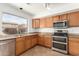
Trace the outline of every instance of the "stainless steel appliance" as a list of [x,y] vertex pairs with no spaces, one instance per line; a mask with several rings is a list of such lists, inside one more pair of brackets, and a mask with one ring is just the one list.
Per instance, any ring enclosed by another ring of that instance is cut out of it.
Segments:
[[54,25],[54,33],[52,37],[53,37],[52,45],[52,49],[56,51],[61,52],[67,54],[68,52],[68,29],[67,31],[68,25],[68,21],[64,20],[65,21],[58,21],[54,22],[53,27]]
[[10,38],[12,39],[0,40],[0,56],[15,56],[15,38]]
[[60,52],[65,53],[67,54],[68,50],[67,51],[68,47],[68,33],[67,32],[69,31],[65,30],[56,30],[53,35],[53,37],[52,35],[53,39],[52,43],[53,41],[52,49]]
[[59,29],[63,28],[67,28],[68,26],[68,21],[66,20],[62,21],[55,21],[53,24],[54,28],[61,28]]

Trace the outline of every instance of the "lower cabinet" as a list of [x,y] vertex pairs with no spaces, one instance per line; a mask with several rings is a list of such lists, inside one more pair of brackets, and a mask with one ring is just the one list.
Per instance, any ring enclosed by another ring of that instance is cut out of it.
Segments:
[[38,43],[40,45],[50,48],[52,47],[52,37],[50,36],[41,35],[43,36],[39,36]]
[[16,55],[18,55],[27,50],[31,48],[37,44],[37,35],[32,35],[28,36],[20,37],[16,38]]
[[30,37],[31,36],[26,36],[25,41],[25,50],[27,50],[32,47],[32,43]]
[[52,46],[52,37],[50,36],[45,36],[44,39],[44,45],[47,47],[51,48]]
[[35,35],[31,37],[32,41],[32,47],[36,45],[37,43],[37,35]]
[[38,44],[41,45],[45,46],[44,45],[44,40],[43,36],[39,36],[38,40]]
[[25,36],[16,38],[16,55],[20,55],[20,54],[29,49],[38,44],[43,46],[51,48],[52,43],[52,39],[51,36],[47,36],[49,37],[42,35],[38,37],[38,35],[31,35],[29,36]]
[[79,38],[69,38],[69,53],[70,55],[74,55],[79,56]]
[[25,46],[24,48],[25,45],[24,46],[25,39],[24,37],[18,37],[16,40],[16,55],[18,55],[22,53],[25,49]]

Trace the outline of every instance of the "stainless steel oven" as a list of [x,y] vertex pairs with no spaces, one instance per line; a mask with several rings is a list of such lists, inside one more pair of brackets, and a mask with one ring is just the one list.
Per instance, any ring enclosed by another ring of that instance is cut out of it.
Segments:
[[67,43],[67,37],[55,37],[54,35],[53,40],[53,41],[62,42],[60,43],[64,42],[62,43]]
[[68,52],[67,48],[68,50],[68,31],[66,30],[61,30],[57,29],[59,30],[55,30],[53,36],[52,35],[53,39],[52,44],[52,49],[60,52],[65,53],[67,54]]
[[59,52],[67,54],[67,44],[60,43],[58,42],[53,42],[53,48],[52,49]]

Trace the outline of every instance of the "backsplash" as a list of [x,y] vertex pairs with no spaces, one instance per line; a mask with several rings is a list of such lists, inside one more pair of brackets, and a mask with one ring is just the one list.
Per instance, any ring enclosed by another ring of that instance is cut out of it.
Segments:
[[41,28],[37,30],[40,32],[51,32],[49,33],[54,32],[54,28]]
[[[79,27],[71,27],[73,28],[68,28],[68,32],[72,34],[79,34]],[[54,32],[54,28],[41,28],[37,30],[40,32],[51,32],[49,33],[53,32],[52,33]]]
[[71,27],[73,28],[68,28],[68,32],[72,34],[79,34],[79,27]]

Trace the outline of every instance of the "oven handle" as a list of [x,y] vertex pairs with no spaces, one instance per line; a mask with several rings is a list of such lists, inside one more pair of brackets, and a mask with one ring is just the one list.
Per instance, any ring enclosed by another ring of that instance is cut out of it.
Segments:
[[58,38],[66,38],[67,40],[68,37],[56,36],[51,36],[55,38],[55,37]]

